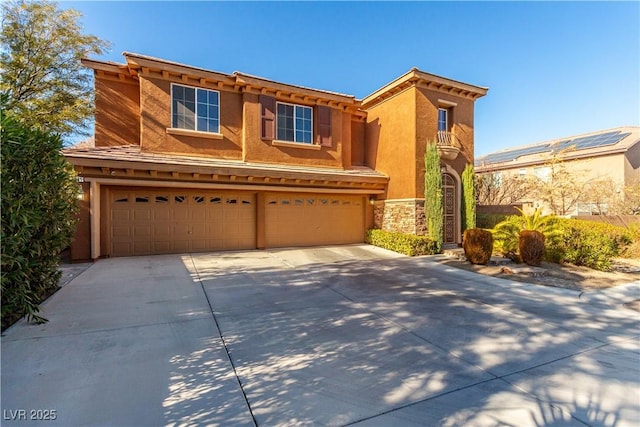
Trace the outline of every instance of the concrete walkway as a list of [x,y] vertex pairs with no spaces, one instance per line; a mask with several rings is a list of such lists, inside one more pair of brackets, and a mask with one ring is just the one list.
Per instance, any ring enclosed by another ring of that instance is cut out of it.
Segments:
[[[624,299],[637,297],[638,283],[608,297],[607,293],[585,295],[575,291],[511,282],[440,265],[431,257],[409,258],[364,245],[337,247],[120,258],[99,261],[72,280],[43,305],[47,325],[16,324],[2,336],[2,425],[123,425],[243,425],[278,426],[309,425],[404,426],[510,425],[525,426],[634,426],[640,424],[640,313],[623,307]],[[35,419],[47,416],[55,419],[46,423]]]

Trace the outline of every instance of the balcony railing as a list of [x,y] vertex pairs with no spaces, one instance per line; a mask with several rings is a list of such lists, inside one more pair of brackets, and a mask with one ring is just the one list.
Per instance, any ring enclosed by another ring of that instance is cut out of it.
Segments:
[[437,131],[437,146],[444,146],[460,148],[460,143],[458,139],[453,132],[447,131]]
[[461,145],[458,139],[452,132],[446,131],[437,131],[437,145],[439,154],[442,159],[449,160],[454,160],[459,154]]

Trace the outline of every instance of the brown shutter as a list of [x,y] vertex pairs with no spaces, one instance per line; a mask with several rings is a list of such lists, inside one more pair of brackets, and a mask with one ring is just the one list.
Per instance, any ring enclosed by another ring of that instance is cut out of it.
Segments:
[[261,138],[271,140],[275,139],[275,120],[276,102],[275,98],[263,95],[259,95],[259,99],[261,110]]
[[316,140],[319,145],[323,146],[332,147],[331,126],[331,108],[324,106],[317,106],[317,138]]

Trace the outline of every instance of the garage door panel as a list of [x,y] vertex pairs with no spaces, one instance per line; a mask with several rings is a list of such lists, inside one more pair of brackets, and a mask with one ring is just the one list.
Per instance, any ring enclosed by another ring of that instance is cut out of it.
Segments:
[[191,250],[191,241],[189,240],[174,240],[173,243],[173,248],[172,252],[177,253],[190,252]]
[[133,243],[133,254],[140,254],[142,255],[147,254],[151,254],[152,252],[151,246],[151,242],[143,242],[137,241]]
[[133,220],[136,221],[151,221],[153,218],[153,212],[151,208],[146,207],[144,208],[134,208],[133,213]]
[[210,207],[206,212],[205,220],[208,222],[219,222],[223,221],[223,210],[219,207],[210,206]]
[[153,212],[154,216],[154,221],[159,222],[164,222],[169,221],[172,219],[172,215],[171,210],[170,210],[165,206],[159,207],[161,206],[156,206]]
[[208,250],[210,250],[208,245],[208,241],[206,240],[194,240],[191,242],[191,246],[190,251],[196,252],[200,252]]
[[171,238],[173,234],[173,230],[171,225],[166,223],[154,223],[154,240],[167,239],[167,240]]
[[176,253],[228,249],[252,249],[256,247],[255,224],[255,196],[251,193],[198,190],[126,190],[112,189],[110,193],[110,243],[112,256],[122,256],[161,253]]
[[206,213],[206,209],[203,207],[199,207],[197,208],[191,212],[191,216],[190,220],[193,221],[197,221],[202,222],[206,221],[206,217],[207,217]]
[[148,240],[153,236],[152,230],[153,226],[150,224],[139,224],[133,226],[133,238],[137,240],[139,239]]
[[176,206],[172,212],[173,214],[173,220],[177,221],[181,221],[185,222],[190,220],[190,214],[189,210],[187,206],[178,206],[177,208]]
[[205,223],[192,223],[190,232],[194,235],[194,239],[202,238],[206,238],[206,234],[207,228]]
[[156,240],[152,242],[152,249],[153,247],[152,253],[171,253],[172,251],[172,246],[173,246],[171,241],[162,241]]
[[115,253],[119,254],[119,256],[127,256],[135,254],[133,252],[132,243],[128,242],[112,242],[112,251]]
[[112,237],[117,239],[119,238],[130,239],[132,235],[131,227],[127,226],[118,226],[112,228]]
[[126,222],[130,221],[131,217],[131,212],[127,209],[128,210],[117,209],[113,209],[111,213],[111,219],[112,221],[121,222]]
[[[207,222],[206,225],[205,234],[208,236],[221,236],[225,229],[225,225],[220,222],[213,223]],[[233,227],[232,226],[232,225],[227,226],[227,228]]]
[[364,212],[362,196],[333,195],[281,194],[279,195],[269,195],[266,199],[266,241],[268,247],[355,243],[364,241]]

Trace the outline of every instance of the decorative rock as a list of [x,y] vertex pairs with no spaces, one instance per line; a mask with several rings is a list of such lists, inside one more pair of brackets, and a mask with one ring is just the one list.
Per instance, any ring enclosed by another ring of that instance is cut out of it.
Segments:
[[537,277],[546,276],[548,273],[546,269],[539,267],[514,265],[512,266],[505,266],[500,269],[503,274],[526,274],[532,277]]
[[503,265],[513,264],[513,262],[511,259],[503,257],[491,257],[489,264],[490,265],[498,266]]

